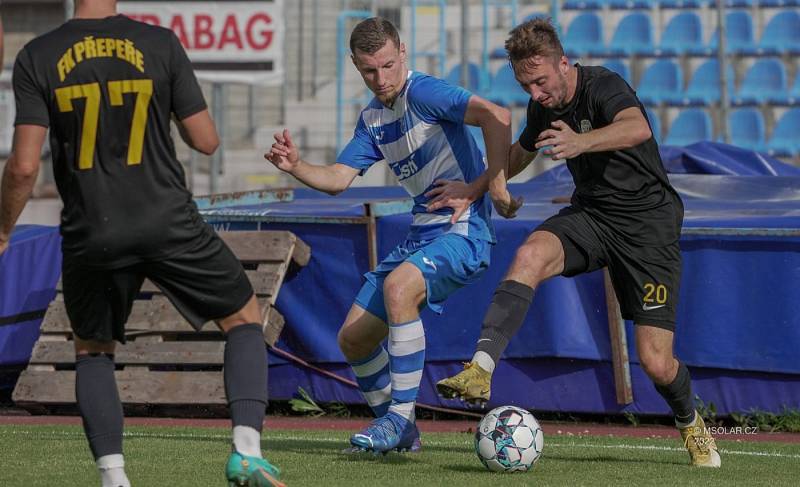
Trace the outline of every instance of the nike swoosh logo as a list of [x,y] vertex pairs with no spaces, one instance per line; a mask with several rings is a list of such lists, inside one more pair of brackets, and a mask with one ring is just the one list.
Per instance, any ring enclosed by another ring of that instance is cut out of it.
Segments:
[[479,343],[483,341],[493,341],[490,339],[479,339],[477,342]]
[[642,308],[644,311],[648,311],[664,307],[664,306],[667,306],[664,304],[652,306],[646,305],[648,304],[643,304]]

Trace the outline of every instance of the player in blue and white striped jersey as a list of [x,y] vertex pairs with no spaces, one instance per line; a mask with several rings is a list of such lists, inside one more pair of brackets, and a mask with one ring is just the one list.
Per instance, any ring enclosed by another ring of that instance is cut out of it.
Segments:
[[[339,333],[339,346],[352,367],[362,392],[378,418],[363,431],[350,437],[353,448],[377,452],[417,450],[421,447],[413,413],[424,365],[425,335],[418,311],[426,305],[440,314],[444,300],[457,289],[479,278],[489,264],[491,248],[495,241],[488,190],[495,207],[502,216],[512,218],[522,201],[511,197],[506,187],[506,171],[511,136],[509,111],[439,79],[406,69],[406,51],[394,26],[383,18],[370,18],[356,25],[349,41],[354,64],[375,97],[361,113],[353,137],[332,166],[314,165],[302,160],[287,130],[275,135],[276,140],[266,158],[282,170],[314,188],[334,195],[348,187],[357,176],[379,161],[385,160],[414,201],[412,226],[407,237],[375,270],[369,273]],[[488,171],[467,125],[481,126],[486,144]],[[388,350],[381,345],[388,333]]]

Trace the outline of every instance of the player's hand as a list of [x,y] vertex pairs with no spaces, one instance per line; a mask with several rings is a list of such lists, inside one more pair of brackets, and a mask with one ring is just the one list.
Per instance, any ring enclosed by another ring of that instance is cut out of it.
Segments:
[[436,180],[434,183],[435,187],[424,195],[431,199],[427,206],[428,212],[432,212],[442,208],[449,207],[454,210],[450,223],[455,224],[461,216],[477,198],[474,188],[462,181],[450,180]]
[[514,197],[506,189],[503,195],[497,195],[491,194],[493,205],[498,214],[508,219],[515,217],[518,209],[522,206],[523,200],[522,196]]
[[297,167],[300,159],[298,150],[293,142],[288,129],[284,129],[282,133],[274,133],[275,144],[273,143],[269,152],[263,156],[280,170],[291,174]]
[[1,237],[0,240],[0,255],[1,255],[5,252],[9,245],[9,241],[7,240],[3,240]]
[[541,132],[535,147],[538,149],[548,146],[552,146],[542,151],[547,155],[551,156],[553,160],[568,159],[574,158],[584,152],[580,142],[580,134],[575,133],[568,124],[560,120],[557,120],[551,123],[552,128]]

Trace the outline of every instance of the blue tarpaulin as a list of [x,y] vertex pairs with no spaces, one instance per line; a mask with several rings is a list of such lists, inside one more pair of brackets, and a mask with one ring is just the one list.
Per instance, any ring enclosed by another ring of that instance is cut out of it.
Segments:
[[39,331],[39,326],[45,310],[55,295],[55,287],[61,271],[60,235],[55,227],[25,225],[17,227],[12,235],[9,247],[0,257],[0,366],[27,363]]
[[[680,149],[667,148],[661,151],[672,182],[684,200],[687,209],[681,245],[684,261],[676,339],[676,354],[692,368],[694,390],[707,402],[714,402],[721,414],[755,408],[777,411],[783,406],[800,407],[800,299],[800,171],[767,157],[718,144],[707,143]],[[535,409],[593,412],[667,413],[667,407],[638,366],[631,323],[627,325],[635,403],[624,408],[616,404],[602,273],[597,272],[570,279],[556,277],[541,285],[524,325],[509,347],[495,375],[492,404],[518,404]],[[206,211],[206,217],[218,227],[231,230],[290,229],[312,247],[311,262],[286,278],[276,304],[287,323],[278,346],[320,366],[352,378],[337,346],[336,334],[362,282],[361,275],[369,269],[366,225],[343,220],[365,216],[363,202],[407,197],[400,187],[382,188],[353,188],[334,198],[311,190],[296,190],[295,201]],[[512,193],[524,196],[525,204],[515,219],[494,218],[499,242],[492,251],[492,265],[481,279],[451,296],[441,317],[426,310],[422,315],[427,334],[427,361],[420,399],[431,404],[458,405],[435,397],[434,381],[455,373],[472,354],[484,312],[517,247],[537,225],[564,205],[553,200],[571,195],[573,182],[562,165],[526,183],[511,186]],[[276,399],[292,397],[300,383],[320,401],[362,402],[357,391],[272,356],[269,393]],[[17,303],[32,299],[4,294],[8,283],[40,266],[43,259],[52,274],[51,294],[60,264],[60,256],[44,259],[33,253],[16,253],[14,268],[0,259],[0,295]],[[377,254],[383,258],[405,236],[411,216],[402,213],[377,219]],[[46,250],[57,255],[57,233],[50,231],[55,243]]]

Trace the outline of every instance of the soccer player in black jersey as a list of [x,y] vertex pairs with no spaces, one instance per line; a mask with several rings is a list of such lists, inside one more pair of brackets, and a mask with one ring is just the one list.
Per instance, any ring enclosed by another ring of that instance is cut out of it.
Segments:
[[78,0],[74,19],[28,43],[18,55],[12,77],[17,109],[13,150],[4,171],[0,207],[0,254],[7,247],[11,231],[32,190],[39,167],[41,148],[49,127],[56,184],[64,204],[61,219],[64,300],[74,334],[76,354],[76,396],[85,431],[104,486],[129,486],[122,453],[123,414],[114,375],[115,341],[125,342],[124,326],[144,278],[152,280],[196,329],[213,319],[225,334],[224,380],[233,426],[233,450],[225,471],[232,485],[279,485],[277,470],[261,456],[260,436],[267,400],[267,364],[259,305],[240,262],[200,216],[190,194],[170,136],[170,121],[173,116],[184,140],[194,149],[209,155],[218,147],[218,136],[188,58],[177,37],[167,29],[143,24],[117,14],[115,0]]
[[508,273],[498,286],[484,320],[475,355],[462,373],[439,382],[436,387],[444,397],[459,397],[468,401],[488,401],[491,375],[499,357],[524,320],[538,284],[554,275],[573,276],[607,266],[624,316],[635,323],[637,351],[643,368],[673,411],[689,452],[692,465],[718,467],[721,461],[714,441],[694,409],[688,368],[673,356],[673,341],[681,265],[679,239],[683,216],[683,203],[670,184],[642,106],[634,92],[620,76],[602,67],[570,65],[552,24],[546,19],[534,19],[513,29],[505,46],[518,83],[531,95],[527,111],[527,127],[510,149],[509,178],[519,173],[540,150],[558,160],[566,160],[576,186],[570,205],[541,224],[518,250]]

